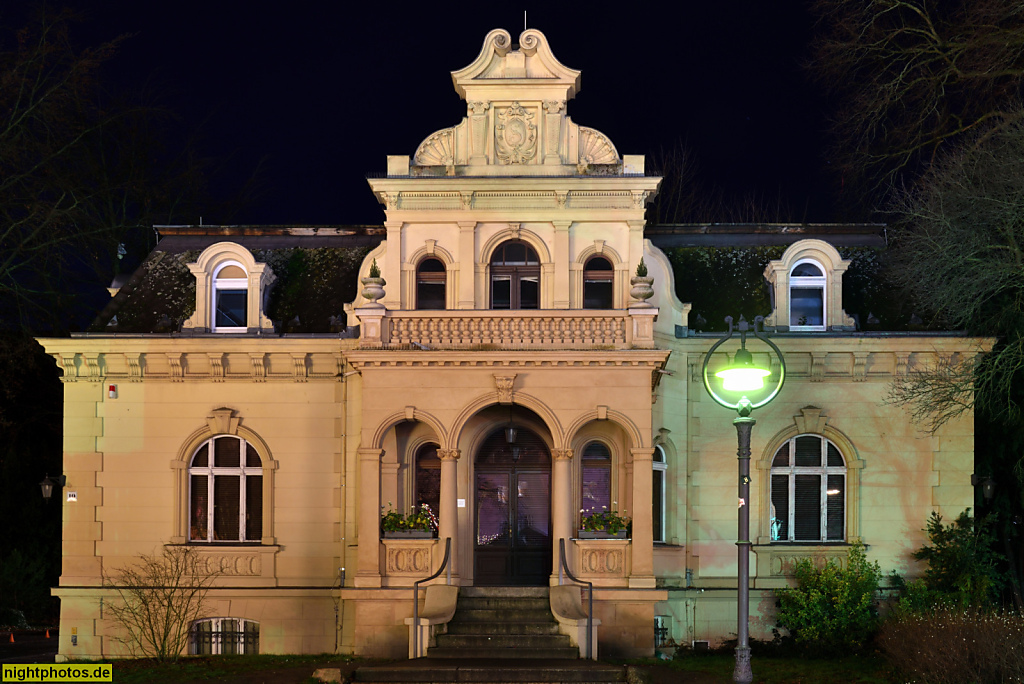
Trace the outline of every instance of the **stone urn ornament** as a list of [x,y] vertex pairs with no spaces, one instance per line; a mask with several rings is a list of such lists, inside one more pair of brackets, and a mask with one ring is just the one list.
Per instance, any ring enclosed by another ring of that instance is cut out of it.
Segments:
[[369,277],[361,278],[362,287],[361,296],[369,300],[365,307],[379,308],[383,306],[376,301],[383,298],[385,294],[384,287],[386,284],[385,278],[380,277],[380,270],[374,258],[369,271]]
[[636,276],[631,278],[630,283],[632,287],[630,291],[630,296],[638,302],[630,304],[632,308],[652,308],[653,305],[646,301],[654,295],[653,284],[654,278],[647,275],[648,270],[642,257],[636,269]]

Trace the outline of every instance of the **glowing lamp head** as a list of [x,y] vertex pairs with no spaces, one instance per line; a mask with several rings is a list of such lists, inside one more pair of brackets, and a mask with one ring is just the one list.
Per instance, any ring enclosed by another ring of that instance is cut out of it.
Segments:
[[736,352],[732,366],[715,373],[716,377],[722,379],[724,389],[728,391],[744,392],[764,389],[764,378],[770,375],[770,371],[754,366],[752,354],[746,348],[742,348]]

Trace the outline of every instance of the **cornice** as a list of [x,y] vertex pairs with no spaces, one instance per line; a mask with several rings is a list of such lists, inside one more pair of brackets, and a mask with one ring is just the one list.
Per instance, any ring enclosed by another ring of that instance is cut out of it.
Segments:
[[398,351],[374,350],[360,350],[345,353],[345,357],[352,366],[358,370],[369,368],[406,367],[449,369],[454,368],[536,367],[559,368],[635,367],[647,370],[664,365],[670,353],[666,350],[606,350],[584,351],[576,350],[552,351],[478,352],[402,350]]

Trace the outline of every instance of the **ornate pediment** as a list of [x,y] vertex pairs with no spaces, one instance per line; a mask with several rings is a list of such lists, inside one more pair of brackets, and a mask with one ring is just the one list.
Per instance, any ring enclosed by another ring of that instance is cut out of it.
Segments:
[[564,66],[552,54],[545,36],[535,29],[524,31],[515,46],[508,31],[497,29],[487,34],[482,50],[472,64],[451,74],[456,90],[467,103],[467,116],[457,125],[434,132],[421,143],[413,156],[411,167],[396,169],[393,175],[433,176],[486,175],[548,176],[591,175],[622,175],[622,159],[607,136],[591,128],[577,126],[566,114],[566,104],[579,90],[580,72]]

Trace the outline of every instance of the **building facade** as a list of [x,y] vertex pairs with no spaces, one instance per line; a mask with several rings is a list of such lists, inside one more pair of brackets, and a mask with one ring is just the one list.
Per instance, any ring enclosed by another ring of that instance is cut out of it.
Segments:
[[[750,501],[737,503],[734,417],[707,397],[699,376],[704,357],[717,338],[690,328],[690,305],[665,252],[645,236],[644,212],[661,179],[645,175],[642,155],[621,155],[606,134],[572,122],[565,109],[578,90],[580,73],[559,64],[540,31],[490,32],[476,61],[451,75],[468,113],[458,125],[429,134],[412,156],[388,156],[386,174],[368,179],[387,216],[382,227],[302,229],[162,227],[163,241],[104,314],[94,332],[41,342],[63,370],[65,401],[65,501],[61,603],[61,657],[96,658],[121,654],[116,627],[102,607],[116,596],[105,583],[115,569],[169,545],[196,549],[216,576],[198,632],[250,632],[261,653],[339,652],[400,657],[408,650],[413,582],[436,571],[450,538],[452,582],[461,586],[558,584],[561,540],[572,572],[593,584],[601,654],[637,657],[654,653],[656,621],[675,642],[720,641],[735,633],[737,505],[749,505],[753,546],[751,590],[754,636],[771,634],[775,589],[788,586],[796,559],[843,560],[850,544],[861,541],[884,569],[915,573],[910,554],[925,541],[921,528],[932,509],[951,516],[973,504],[973,419],[969,415],[923,437],[902,408],[884,403],[892,377],[945,356],[978,354],[989,342],[955,335],[863,332],[843,308],[845,260],[825,230],[794,238],[763,271],[773,306],[766,320],[787,360],[787,382],[779,398],[756,414]],[[437,536],[429,539],[382,539],[381,510],[405,511],[426,502],[437,513]],[[632,517],[627,539],[580,539],[580,516],[607,508]],[[359,291],[342,308],[338,293]],[[642,259],[647,279],[634,277]]]

